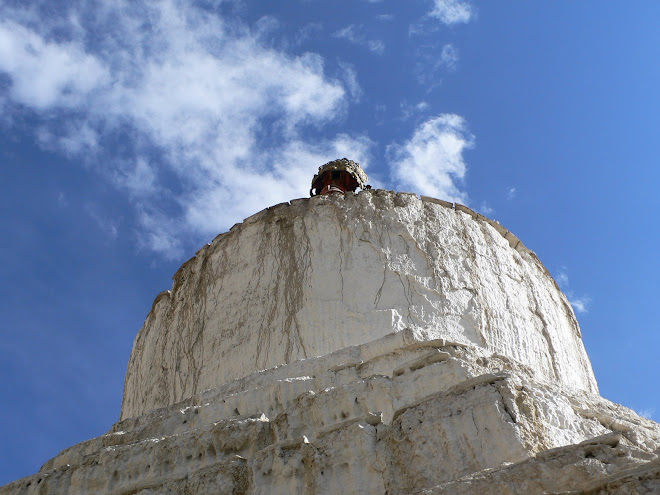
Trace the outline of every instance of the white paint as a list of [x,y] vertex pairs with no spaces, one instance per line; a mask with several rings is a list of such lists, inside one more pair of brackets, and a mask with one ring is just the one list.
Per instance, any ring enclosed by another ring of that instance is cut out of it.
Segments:
[[534,254],[523,248],[514,249],[493,224],[462,206],[460,211],[407,194],[378,190],[352,195],[330,195],[295,201],[264,210],[214,240],[178,271],[171,292],[160,295],[137,337],[128,368],[122,418],[139,415],[257,371],[376,340],[384,335],[410,328],[418,341],[442,338],[471,345],[512,358],[531,367],[541,378],[553,380],[572,390],[598,391],[571,306]]

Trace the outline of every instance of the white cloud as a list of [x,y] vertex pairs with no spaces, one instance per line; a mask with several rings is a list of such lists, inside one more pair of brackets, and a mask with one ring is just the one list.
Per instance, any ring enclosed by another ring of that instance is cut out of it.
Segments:
[[454,71],[459,60],[459,53],[452,43],[445,44],[441,47],[435,43],[420,45],[417,50],[417,55],[418,59],[414,70],[418,80],[421,84],[430,86],[426,91],[429,91],[442,83],[442,74]]
[[174,260],[181,257],[184,253],[182,236],[173,234],[183,226],[181,222],[166,215],[161,211],[155,209],[151,211],[147,211],[148,205],[140,205],[138,207],[139,222],[142,228],[137,234],[138,244],[141,248],[155,252],[160,255],[169,260]]
[[555,279],[560,287],[565,288],[563,287],[568,287],[568,275],[564,272],[566,271],[561,271],[556,275]]
[[41,110],[54,106],[65,107],[76,107],[97,88],[110,82],[108,70],[95,57],[88,55],[80,44],[74,42],[62,43],[47,42],[40,35],[21,25],[5,19],[0,25],[0,71],[9,74],[12,80],[10,92],[14,102]]
[[401,145],[390,145],[387,151],[394,181],[399,187],[408,188],[415,192],[451,201],[466,202],[468,196],[456,185],[465,177],[466,167],[462,152],[474,146],[474,138],[467,130],[466,124],[463,118],[454,114],[442,114],[421,124],[409,141]]
[[433,9],[429,14],[430,16],[438,19],[443,23],[447,25],[451,25],[459,23],[466,23],[470,21],[473,15],[473,8],[468,2],[461,0],[435,0]]
[[413,116],[413,115],[427,111],[429,107],[428,103],[425,101],[421,101],[414,105],[410,104],[407,100],[403,100],[400,105],[402,113],[402,119],[406,120]]
[[[360,96],[354,70],[343,83],[329,78],[324,72],[323,58],[312,53],[296,56],[269,47],[261,39],[274,25],[263,20],[253,29],[234,23],[228,25],[216,13],[191,6],[187,1],[171,0],[123,2],[88,2],[74,5],[78,15],[63,13],[59,19],[45,21],[36,8],[7,11],[12,20],[0,22],[0,71],[11,79],[5,99],[32,109],[44,118],[38,134],[42,144],[87,161],[133,198],[140,227],[137,235],[142,245],[170,257],[181,255],[183,239],[217,232],[268,205],[308,194],[310,177],[320,163],[342,156],[368,158],[369,141],[358,136],[350,139],[342,135],[327,140],[308,135],[310,128],[318,128],[344,115],[347,103],[346,85],[354,99]],[[118,138],[125,140],[128,157],[119,158],[114,148]],[[176,188],[163,182],[164,175],[177,180]],[[305,168],[292,174],[290,164]],[[50,27],[57,26],[57,37]]]
[[507,200],[511,200],[515,198],[516,196],[516,188],[514,187],[508,187],[507,190],[506,198]]
[[71,156],[82,155],[86,153],[92,154],[98,149],[99,143],[99,132],[86,122],[69,127],[68,131],[58,138],[49,133],[47,129],[43,129],[42,139],[47,139],[51,145],[57,145],[61,146],[67,155]]
[[562,266],[559,271],[554,277],[555,280],[560,287],[565,293],[574,310],[578,313],[584,314],[589,312],[589,306],[591,302],[591,298],[586,295],[579,297],[574,295],[574,293],[570,288],[569,279],[566,266]]
[[332,36],[339,39],[343,39],[353,44],[366,47],[371,51],[379,55],[383,54],[386,46],[382,40],[368,40],[363,31],[365,26],[352,24],[335,32]]
[[115,173],[114,179],[116,184],[126,189],[131,193],[135,195],[140,195],[144,196],[156,192],[156,174],[155,167],[141,156],[134,161],[128,163],[123,166],[119,166]]
[[339,66],[341,70],[342,77],[349,93],[353,100],[358,101],[362,94],[362,90],[358,81],[357,73],[353,65],[343,62],[339,62]]
[[450,70],[454,70],[459,59],[458,50],[451,44],[447,44],[443,46],[440,57],[440,63]]
[[298,32],[295,37],[295,41],[297,44],[301,44],[308,40],[313,38],[319,35],[323,30],[323,24],[318,22],[311,22],[304,25]]
[[363,34],[358,32],[360,27],[352,24],[333,33],[332,36],[336,38],[343,39],[355,44],[361,44],[364,40]]
[[368,40],[367,42],[367,46],[369,50],[377,54],[381,54],[384,52],[385,48],[385,43],[381,40]]
[[90,217],[97,225],[102,232],[107,236],[112,239],[116,239],[118,235],[119,231],[117,223],[112,219],[107,218],[103,216],[97,210],[97,208],[94,204],[90,203],[85,205],[85,211]]
[[648,419],[652,419],[656,409],[652,407],[648,408],[647,408],[639,410],[638,413],[641,416]]
[[479,208],[479,212],[486,216],[487,216],[491,215],[494,211],[494,209],[485,201],[484,200]]
[[[227,227],[225,216],[240,220],[268,206],[308,194],[313,174],[318,166],[338,157],[350,156],[368,171],[370,141],[365,138],[355,138],[340,134],[332,141],[314,145],[301,141],[291,141],[274,153],[266,153],[257,159],[270,162],[271,168],[267,173],[253,173],[243,170],[227,171],[232,179],[230,183],[214,181],[199,187],[184,201],[185,207],[186,223],[196,231],[213,234]],[[221,210],[224,215],[218,215]]]
[[571,304],[576,312],[581,313],[589,313],[589,305],[591,301],[591,298],[587,296],[578,297],[574,297],[572,293],[569,292],[567,295]]

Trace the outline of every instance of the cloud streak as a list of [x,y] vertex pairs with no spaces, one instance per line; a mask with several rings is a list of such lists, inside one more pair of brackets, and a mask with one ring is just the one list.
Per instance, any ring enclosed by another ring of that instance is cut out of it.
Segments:
[[452,25],[462,23],[468,23],[472,18],[474,14],[473,8],[468,2],[460,0],[435,0],[433,9],[429,14],[430,16],[439,20],[446,25]]
[[653,407],[649,407],[651,408],[646,408],[638,410],[638,414],[643,417],[649,419],[653,419],[654,414],[656,409]]
[[[0,86],[0,93],[6,122],[27,109],[36,117],[35,137],[42,146],[58,151],[97,170],[133,203],[135,227],[122,220],[122,232],[135,231],[138,245],[170,259],[182,256],[186,249],[267,206],[308,194],[310,176],[318,164],[346,155],[368,167],[374,143],[366,135],[328,132],[347,115],[349,105],[359,100],[362,93],[354,67],[340,61],[343,79],[328,77],[322,57],[314,53],[291,54],[267,42],[278,25],[270,19],[251,25],[225,21],[218,7],[205,9],[183,0],[73,2],[56,12],[49,2],[33,3],[29,7],[7,8],[4,20],[0,22],[0,74],[8,83]],[[466,203],[467,197],[461,186],[467,169],[462,154],[475,143],[462,117],[451,113],[423,121],[406,142],[388,145],[386,154],[391,166],[391,180],[400,188]],[[334,35],[380,54],[385,46],[362,36],[359,28],[352,24]],[[447,48],[444,64],[456,59]],[[426,111],[427,104],[421,102],[417,109]]]
[[86,53],[83,47],[77,42],[56,43],[47,41],[34,31],[12,21],[0,22],[0,71],[10,75],[12,81],[9,98],[18,103],[39,110],[55,107],[77,107],[97,88],[108,85],[110,78],[108,69],[94,57]]
[[589,312],[589,305],[591,301],[591,298],[587,296],[579,297],[575,297],[572,292],[569,291],[567,294],[569,301],[575,310],[576,312],[584,314]]
[[447,44],[443,46],[440,56],[440,63],[450,70],[455,70],[459,57],[457,49],[451,44]]
[[580,297],[576,296],[570,288],[569,279],[566,266],[562,266],[559,271],[554,277],[556,282],[565,293],[571,304],[576,312],[581,314],[585,314],[589,312],[589,306],[591,302],[591,297],[584,295]]
[[363,32],[365,26],[352,24],[335,32],[332,36],[339,39],[343,39],[353,44],[366,47],[370,51],[379,55],[383,54],[385,47],[383,40],[373,39],[368,39]]
[[515,199],[517,192],[516,187],[508,187],[506,191],[506,199],[510,201],[511,200]]
[[[180,256],[184,238],[214,233],[268,205],[306,194],[310,167],[344,154],[359,158],[367,165],[370,143],[367,138],[340,135],[327,139],[307,135],[310,129],[331,123],[345,112],[347,100],[346,84],[326,76],[322,57],[310,53],[295,56],[270,48],[261,39],[261,29],[225,23],[219,14],[173,0],[151,2],[100,2],[80,3],[46,23],[38,8],[8,11],[8,19],[0,24],[0,69],[11,81],[3,96],[12,105],[30,109],[42,118],[38,138],[42,144],[94,165],[133,200],[140,228],[139,243],[168,257]],[[120,139],[128,150],[123,158],[112,149]],[[347,83],[353,98],[360,96],[355,77]],[[302,165],[305,173],[291,172]]]
[[459,187],[465,176],[467,168],[463,156],[464,151],[474,146],[474,136],[468,132],[466,123],[463,118],[455,114],[443,114],[424,122],[416,129],[411,139],[402,144],[393,144],[388,147],[387,152],[392,172],[392,180],[399,186],[423,194],[451,201],[467,202],[467,195]]

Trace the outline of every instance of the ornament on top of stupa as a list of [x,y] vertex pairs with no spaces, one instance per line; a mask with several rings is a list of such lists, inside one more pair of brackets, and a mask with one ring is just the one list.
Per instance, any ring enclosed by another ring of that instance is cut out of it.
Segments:
[[358,188],[370,190],[371,186],[367,185],[368,177],[367,175],[358,163],[346,158],[342,158],[327,163],[319,167],[318,173],[313,178],[310,191],[310,196],[329,194],[337,192],[344,193],[348,191],[353,192]]

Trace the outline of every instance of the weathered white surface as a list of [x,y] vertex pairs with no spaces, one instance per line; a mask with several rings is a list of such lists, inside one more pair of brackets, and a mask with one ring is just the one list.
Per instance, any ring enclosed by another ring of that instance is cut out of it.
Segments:
[[538,379],[559,383],[568,390],[597,392],[597,387],[571,306],[537,258],[504,228],[459,205],[450,209],[446,203],[409,194],[373,190],[354,195],[332,195],[292,201],[260,212],[214,240],[176,273],[172,290],[160,295],[136,339],[126,378],[122,419],[137,416],[263,369],[369,342],[391,333],[410,328],[413,340],[422,342],[442,338],[506,356],[530,367]]
[[[146,495],[180,493],[203,494],[333,494],[337,493],[390,494],[431,493],[492,494],[537,494],[580,490],[619,483],[627,489],[659,485],[660,427],[627,409],[590,394],[576,392],[568,394],[552,384],[536,382],[531,369],[503,356],[493,356],[478,348],[440,340],[415,343],[412,331],[402,331],[364,345],[253,374],[169,407],[117,423],[109,434],[69,448],[47,463],[39,473],[1,488],[0,495],[81,493]],[[597,493],[647,493],[640,490],[592,492]]]

